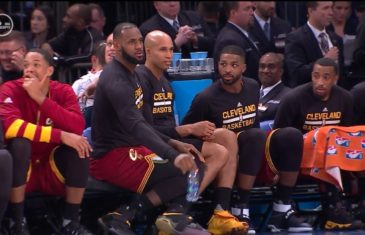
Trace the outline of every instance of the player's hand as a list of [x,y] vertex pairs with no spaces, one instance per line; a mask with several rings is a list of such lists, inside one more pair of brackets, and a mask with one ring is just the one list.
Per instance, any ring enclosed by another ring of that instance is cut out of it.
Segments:
[[205,161],[201,153],[196,149],[194,145],[187,143],[182,142],[177,140],[173,140],[171,139],[169,143],[169,144],[179,152],[182,153],[186,153],[191,154],[193,152],[198,156],[201,162],[205,162]]
[[76,134],[63,131],[61,133],[61,139],[62,143],[75,149],[77,152],[80,158],[85,158],[90,156],[90,154],[93,150],[88,141],[86,137],[82,136]]
[[44,100],[46,96],[42,91],[42,85],[40,81],[35,75],[31,73],[24,74],[23,87],[31,98],[39,104],[41,104]]
[[193,135],[200,138],[210,139],[214,139],[214,132],[216,128],[215,124],[211,122],[207,121],[202,121],[192,124],[192,135]]
[[197,167],[194,158],[191,154],[187,154],[183,153],[185,154],[180,154],[175,158],[174,163],[175,167],[179,168],[182,172],[184,174],[189,171],[193,171],[197,170]]

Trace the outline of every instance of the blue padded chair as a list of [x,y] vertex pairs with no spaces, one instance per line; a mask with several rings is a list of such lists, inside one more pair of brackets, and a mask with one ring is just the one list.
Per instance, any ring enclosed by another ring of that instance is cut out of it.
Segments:
[[171,81],[171,85],[173,89],[175,96],[175,113],[178,117],[178,123],[177,124],[181,123],[188,110],[195,95],[204,89],[212,83],[212,79],[201,79],[197,80],[177,80]]

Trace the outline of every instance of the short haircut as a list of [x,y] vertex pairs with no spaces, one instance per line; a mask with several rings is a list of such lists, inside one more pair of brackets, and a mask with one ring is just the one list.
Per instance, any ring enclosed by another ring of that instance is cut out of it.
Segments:
[[93,9],[96,9],[101,16],[104,17],[105,17],[104,11],[102,7],[98,4],[94,3],[89,3],[88,5],[90,8],[91,13]]
[[99,42],[94,45],[96,45],[93,50],[92,53],[92,55],[96,56],[99,61],[99,62],[103,67],[106,63],[105,58],[105,51],[106,45],[105,41],[99,41]]
[[336,75],[338,74],[338,64],[332,59],[323,57],[315,61],[314,65],[316,65],[316,64],[321,66],[328,67],[333,67]]
[[91,23],[91,19],[92,17],[91,13],[91,9],[88,5],[79,3],[78,3],[74,5],[77,6],[78,6],[78,16],[83,19],[85,24],[88,25]]
[[276,61],[280,68],[283,68],[284,66],[284,55],[282,53],[269,52],[265,53],[265,54],[261,56],[260,61],[261,59],[261,58],[265,56],[269,56],[269,55],[274,57]]
[[30,50],[29,50],[27,54],[33,52],[41,54],[45,60],[48,64],[50,66],[54,66],[54,61],[52,57],[46,50],[39,48],[34,48]]
[[15,30],[14,30],[10,32],[11,33],[3,37],[0,37],[0,42],[4,42],[15,41],[19,42],[22,46],[26,47],[26,40],[24,34],[22,32]]
[[113,31],[113,37],[114,41],[116,39],[120,39],[122,35],[122,31],[126,29],[134,28],[138,28],[135,24],[128,22],[122,22],[115,26],[115,27]]
[[238,9],[239,5],[240,4],[236,1],[225,1],[224,3],[223,1],[223,6],[224,12],[227,18],[229,18],[231,10],[235,10]]
[[227,45],[229,46],[225,46],[221,51],[219,55],[219,61],[220,59],[222,54],[232,54],[240,56],[244,62],[246,61],[245,59],[246,55],[244,50],[240,47],[236,45]]
[[318,1],[308,1],[304,4],[306,4],[306,8],[309,9],[309,8],[316,9],[316,8],[318,5]]

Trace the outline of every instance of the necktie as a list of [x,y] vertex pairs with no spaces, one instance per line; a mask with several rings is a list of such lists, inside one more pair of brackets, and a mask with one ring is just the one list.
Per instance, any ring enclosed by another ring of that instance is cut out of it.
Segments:
[[326,54],[329,50],[329,44],[327,39],[327,35],[323,32],[319,34],[320,42],[320,46],[323,53],[324,54]]
[[260,100],[264,95],[263,89],[260,89]]
[[270,40],[270,26],[268,22],[265,22],[263,29],[264,32],[266,37],[267,37],[268,40]]
[[180,27],[180,26],[177,20],[174,20],[173,23],[173,28],[174,28],[177,33],[178,31]]

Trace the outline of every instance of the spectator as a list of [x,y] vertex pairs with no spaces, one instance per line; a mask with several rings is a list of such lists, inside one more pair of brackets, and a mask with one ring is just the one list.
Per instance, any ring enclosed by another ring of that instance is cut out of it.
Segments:
[[255,43],[253,37],[249,33],[249,29],[253,23],[253,2],[237,1],[226,1],[223,6],[226,14],[228,17],[228,21],[219,33],[216,40],[214,49],[214,53],[215,71],[218,71],[218,63],[220,52],[225,46],[230,45],[236,45],[241,47],[245,51],[247,60],[246,59],[246,63],[247,69],[243,71],[245,76],[252,78],[258,81],[258,64],[261,54],[258,47]]
[[286,94],[291,90],[287,87],[281,81],[283,73],[284,59],[283,55],[281,54],[269,52],[261,57],[259,63],[259,70],[258,74],[260,82],[261,82],[259,106],[258,109],[258,114],[260,122],[270,120],[274,120],[276,112],[282,98]]
[[215,39],[222,27],[223,27],[224,23],[222,19],[222,1],[200,1],[198,5],[198,12],[201,17],[202,17],[206,24],[212,34],[212,35]]
[[0,55],[1,73],[2,83],[22,77],[23,66],[23,62],[26,51],[27,51],[26,46],[26,41],[22,32],[13,30],[10,34],[4,37],[0,37]]
[[113,212],[103,216],[99,220],[105,230],[118,234],[130,234],[130,223],[133,219],[136,212],[143,214],[156,206],[169,202],[171,203],[167,212],[157,218],[156,224],[160,232],[169,234],[177,230],[199,235],[208,234],[199,226],[192,224],[192,218],[187,216],[184,212],[184,208],[187,204],[185,197],[187,191],[185,173],[199,169],[190,153],[182,153],[176,150],[171,145],[183,152],[191,150],[198,154],[197,150],[191,146],[188,147],[182,143],[159,134],[145,120],[141,110],[143,106],[143,91],[137,79],[134,75],[134,70],[137,64],[144,63],[143,37],[137,26],[130,23],[119,23],[113,31],[113,40],[116,52],[115,59],[103,68],[95,94],[94,109],[92,127],[92,137],[94,145],[93,158],[91,162],[91,175],[96,179],[105,181],[140,194],[130,205],[124,206],[117,212]]
[[[115,49],[113,43],[113,34],[111,33],[108,37],[106,42],[105,53],[105,62],[108,63],[112,61],[115,55]],[[95,91],[99,78],[98,76],[97,78],[93,80],[93,82],[88,85],[85,89],[85,91],[83,94],[79,94],[82,96],[86,96],[86,98],[91,97],[93,97]]]
[[333,15],[332,6],[333,2],[319,2],[312,1],[307,3],[308,22],[295,31],[288,34],[285,45],[285,58],[286,64],[289,74],[289,80],[287,83],[291,88],[311,81],[311,74],[314,62],[318,59],[323,57],[330,58],[338,62],[340,67],[339,80],[340,85],[344,79],[343,76],[344,67],[343,52],[343,46],[341,38],[331,31],[327,32],[325,27],[329,25]]
[[87,87],[98,79],[105,63],[105,50],[106,46],[105,42],[100,42],[94,49],[91,58],[91,64],[92,66],[90,71],[86,74],[82,76],[73,83],[72,87],[78,99],[79,104],[82,111],[84,115],[86,123],[86,127],[89,127],[91,124],[91,116],[86,116],[87,111],[92,108],[94,101],[93,97],[84,96],[85,91]]
[[[255,80],[241,76],[246,67],[244,50],[240,46],[230,45],[223,48],[220,52],[218,64],[219,80],[214,83],[197,95],[194,99],[188,112],[183,120],[183,124],[193,123],[205,120],[212,122],[219,128],[226,128],[237,133],[237,139],[239,148],[238,181],[238,189],[239,199],[237,204],[233,206],[232,211],[240,220],[250,224],[249,207],[250,192],[257,177],[257,181],[266,185],[272,185],[276,183],[277,188],[273,195],[273,211],[268,223],[268,228],[273,232],[278,232],[284,230],[291,232],[312,232],[312,227],[296,216],[291,205],[291,193],[295,187],[302,155],[303,140],[300,132],[293,128],[284,128],[273,131],[268,136],[264,130],[259,129],[259,121],[257,116],[259,101],[259,86]],[[251,224],[249,234],[255,232]],[[245,9],[250,9],[249,4]]]
[[251,26],[250,31],[252,34],[259,42],[258,46],[260,49],[261,53],[274,52],[284,53],[286,35],[291,31],[291,27],[289,23],[281,19],[276,16],[276,2],[272,1],[255,1],[254,24]]
[[208,231],[214,234],[225,234],[240,230],[245,231],[245,226],[240,222],[229,212],[232,187],[236,176],[235,172],[237,165],[237,148],[236,137],[234,133],[222,128],[216,129],[213,123],[206,121],[185,125],[176,126],[173,113],[173,91],[167,79],[163,74],[168,68],[172,58],[173,50],[173,45],[172,40],[169,35],[161,31],[152,31],[146,35],[145,42],[146,60],[145,64],[137,67],[135,72],[141,83],[144,95],[144,101],[143,110],[145,118],[154,128],[171,137],[188,143],[192,143],[202,154],[205,160],[207,167],[199,189],[200,191],[204,190],[207,185],[214,180],[216,183],[214,190],[214,213],[212,217]]
[[[353,101],[349,92],[342,88],[336,85],[337,80],[339,76],[338,71],[338,65],[331,58],[319,58],[314,64],[311,78],[312,82],[307,83],[297,87],[283,98],[276,115],[273,128],[293,127],[301,131],[303,134],[326,125],[347,126],[352,125],[353,113]],[[325,196],[323,205],[325,213],[325,221],[324,228],[330,230],[340,230],[357,229],[362,227],[361,221],[355,220],[347,210],[345,205],[341,201],[339,190],[333,184],[325,183]]]
[[37,7],[33,10],[31,14],[30,27],[30,32],[24,33],[27,41],[27,48],[29,49],[36,48],[40,48],[42,44],[46,42],[56,36],[54,18],[53,10],[49,6],[45,5],[42,5]]
[[168,34],[173,39],[174,45],[174,51],[181,51],[183,58],[189,58],[189,53],[192,51],[208,51],[211,57],[214,43],[214,39],[211,33],[208,29],[203,20],[196,12],[180,10],[180,1],[154,1],[154,6],[157,11],[157,13],[146,21],[141,24],[140,29],[144,37],[149,32],[155,30],[160,30]]
[[334,1],[332,6],[333,10],[333,18],[330,25],[325,29],[334,32],[339,36],[342,38],[346,35],[356,35],[356,29],[357,25],[353,18],[350,18],[352,9],[352,5],[351,1]]
[[4,128],[8,149],[13,158],[13,181],[9,206],[11,214],[10,234],[18,234],[29,235],[27,224],[24,214],[24,201],[26,193],[38,191],[51,195],[64,196],[66,202],[62,215],[61,234],[79,234],[86,235],[90,233],[81,226],[78,219],[80,207],[88,177],[89,162],[88,158],[92,150],[86,139],[81,134],[85,124],[75,95],[72,90],[71,86],[54,81],[49,81],[54,69],[51,56],[41,49],[32,49],[26,55],[24,61],[24,77],[7,83],[3,84],[0,90],[0,115]]
[[102,34],[103,37],[104,35],[104,28],[106,21],[106,20],[103,9],[102,8],[99,4],[91,3],[89,3],[88,6],[90,7],[91,11],[91,19],[90,26],[92,27]]
[[59,35],[55,38],[42,45],[42,48],[46,49],[52,56],[55,52],[57,56],[65,57],[67,61],[74,61],[79,60],[88,61],[89,57],[91,54],[95,43],[101,40],[103,40],[103,36],[93,28],[89,27],[91,20],[91,12],[90,7],[84,4],[76,3],[69,7],[66,14],[63,19],[63,24],[64,32]]

